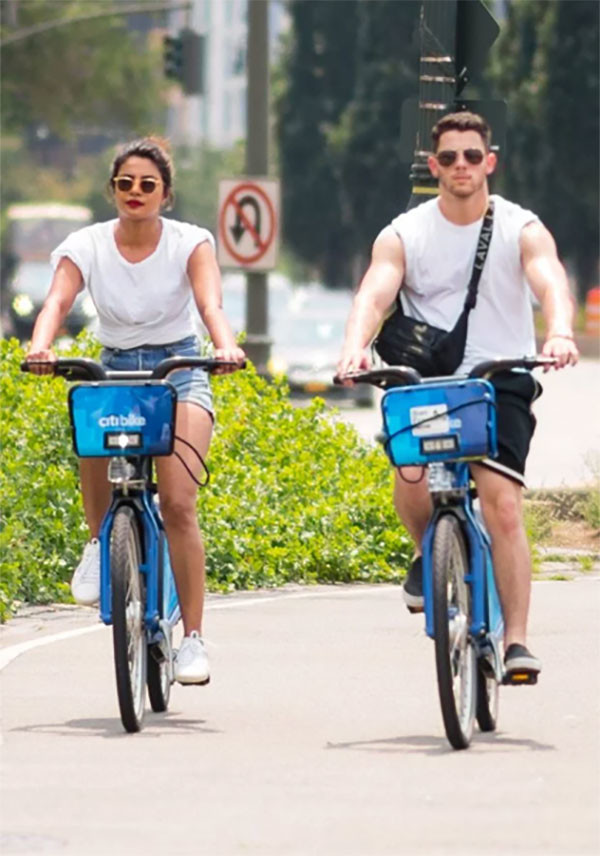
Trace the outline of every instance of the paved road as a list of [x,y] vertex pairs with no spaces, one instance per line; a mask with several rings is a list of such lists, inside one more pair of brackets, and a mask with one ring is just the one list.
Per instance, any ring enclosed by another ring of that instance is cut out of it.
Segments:
[[[544,387],[544,393],[534,406],[538,422],[527,464],[527,485],[532,488],[551,488],[582,485],[600,477],[600,361],[584,358],[576,367],[547,373],[535,372]],[[371,409],[355,409],[341,407],[341,417],[354,425],[363,437],[371,441],[380,427],[378,407]]]
[[[168,716],[149,715],[143,733],[124,735],[117,717],[109,630],[97,627],[92,610],[71,608],[48,614],[38,612],[10,623],[2,631],[2,808],[3,854],[18,855],[583,855],[598,854],[600,653],[598,631],[600,579],[582,575],[574,581],[535,583],[531,643],[546,664],[542,681],[534,688],[502,690],[500,732],[476,736],[468,752],[452,752],[444,739],[435,688],[432,646],[422,632],[422,620],[404,612],[398,588],[384,586],[318,587],[259,596],[244,595],[210,599],[206,628],[213,665],[213,682],[205,689],[175,687]],[[9,658],[30,641],[42,643],[48,634],[54,641]],[[57,633],[81,628],[94,629],[72,638],[56,639]]]

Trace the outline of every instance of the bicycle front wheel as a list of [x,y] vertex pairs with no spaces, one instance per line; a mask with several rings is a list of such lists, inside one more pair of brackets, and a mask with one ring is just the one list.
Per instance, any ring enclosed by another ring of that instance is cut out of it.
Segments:
[[129,506],[121,506],[115,513],[111,537],[110,553],[114,658],[118,699],[122,723],[128,732],[140,731],[144,713],[147,660],[147,649],[144,622],[145,590],[143,578],[140,569],[141,556],[138,526],[134,511]]
[[455,749],[468,748],[474,725],[477,686],[475,653],[469,636],[470,616],[470,594],[465,578],[468,568],[467,553],[464,536],[458,521],[453,515],[444,515],[437,521],[433,542],[433,597],[435,654],[439,695],[445,731],[449,741]]

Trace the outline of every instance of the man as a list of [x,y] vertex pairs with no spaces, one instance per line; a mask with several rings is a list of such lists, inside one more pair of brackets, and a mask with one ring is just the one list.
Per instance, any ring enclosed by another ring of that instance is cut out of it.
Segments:
[[[439,180],[439,195],[396,218],[374,241],[371,262],[353,302],[338,368],[339,376],[371,367],[367,348],[394,303],[399,289],[405,314],[446,330],[452,330],[464,303],[482,220],[489,204],[488,176],[494,172],[497,157],[490,150],[491,131],[484,118],[466,112],[445,115],[432,130],[433,153],[428,159],[429,170]],[[517,357],[535,353],[533,317],[527,283],[539,301],[547,330],[542,354],[557,358],[556,368],[577,363],[578,355],[572,332],[573,307],[565,271],[558,258],[553,237],[534,214],[494,194],[494,227],[488,255],[480,281],[476,306],[470,313],[464,359],[455,374],[464,374],[480,361],[500,356]],[[515,379],[518,390],[497,389],[499,458],[471,466],[486,525],[491,536],[496,578],[505,621],[505,669],[508,675],[518,670],[537,675],[542,665],[525,646],[531,587],[531,565],[522,515],[523,473],[535,420],[529,409],[538,387],[529,374]],[[394,500],[397,512],[415,541],[415,558],[404,585],[404,598],[410,611],[423,611],[421,556],[421,541],[432,510],[425,475],[420,468],[405,468],[395,474]]]

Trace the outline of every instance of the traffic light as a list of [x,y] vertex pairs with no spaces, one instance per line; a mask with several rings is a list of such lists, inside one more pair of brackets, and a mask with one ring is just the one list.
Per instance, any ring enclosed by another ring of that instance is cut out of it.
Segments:
[[187,28],[182,30],[175,36],[167,35],[163,36],[163,49],[164,71],[165,76],[182,84],[184,92],[189,95],[196,94],[202,94],[204,90],[203,83],[204,51],[205,36]]
[[497,22],[483,2],[473,2],[473,0],[458,0],[456,14],[455,61],[456,77],[456,94],[458,95],[470,80],[478,78],[484,69],[487,61],[489,50],[499,34],[500,28]]
[[163,56],[164,74],[169,79],[181,81],[183,74],[183,39],[179,36],[164,35],[163,40]]

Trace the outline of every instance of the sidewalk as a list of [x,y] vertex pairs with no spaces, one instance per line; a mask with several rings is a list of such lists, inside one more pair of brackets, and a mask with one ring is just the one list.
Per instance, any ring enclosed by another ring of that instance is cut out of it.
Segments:
[[600,363],[596,360],[583,357],[577,366],[544,373],[538,370],[535,374],[543,386],[544,394],[534,404],[533,409],[538,421],[526,467],[526,480],[528,488],[557,488],[563,486],[575,487],[590,484],[600,476],[600,399],[598,392],[600,385]]

